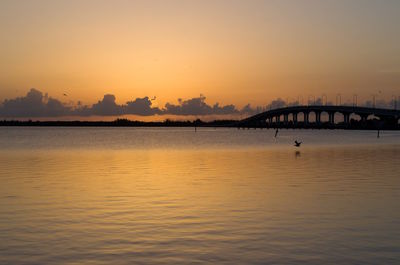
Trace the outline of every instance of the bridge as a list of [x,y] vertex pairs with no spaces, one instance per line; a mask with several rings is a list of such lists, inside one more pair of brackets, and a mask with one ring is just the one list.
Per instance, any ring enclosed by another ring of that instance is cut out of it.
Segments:
[[311,105],[313,106],[294,106],[269,110],[244,119],[239,121],[234,125],[240,128],[306,128],[329,129],[341,128],[344,129],[400,129],[399,121],[400,117],[400,110],[396,110],[376,108],[348,106]]

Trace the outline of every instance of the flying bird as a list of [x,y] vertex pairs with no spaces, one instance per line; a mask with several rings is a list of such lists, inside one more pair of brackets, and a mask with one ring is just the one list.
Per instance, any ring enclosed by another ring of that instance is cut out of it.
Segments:
[[299,146],[303,143],[302,142],[298,142],[296,139],[295,142],[294,146],[297,147],[301,147]]
[[152,101],[156,100],[156,96],[155,96],[150,100]]
[[63,96],[69,96],[65,93],[63,93]]

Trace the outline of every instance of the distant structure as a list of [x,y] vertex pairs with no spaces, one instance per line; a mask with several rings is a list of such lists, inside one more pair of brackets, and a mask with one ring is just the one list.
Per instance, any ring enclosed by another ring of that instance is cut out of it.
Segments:
[[[314,105],[312,106],[296,106],[274,109],[263,112],[237,122],[235,126],[239,128],[300,128],[333,129],[400,129],[399,121],[400,117],[400,110],[396,110],[375,108],[351,106],[322,106]],[[341,114],[343,119],[339,122],[335,121],[335,113]],[[356,115],[359,119],[350,119],[350,115]],[[299,114],[302,114],[303,119],[299,121]],[[324,114],[326,118],[324,122],[321,118]],[[309,119],[312,112],[314,120]],[[374,119],[367,119],[372,115]]]

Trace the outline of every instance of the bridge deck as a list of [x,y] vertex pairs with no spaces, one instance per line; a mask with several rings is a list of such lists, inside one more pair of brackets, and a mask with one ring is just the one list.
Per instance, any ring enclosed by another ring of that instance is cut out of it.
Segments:
[[[398,122],[400,118],[400,110],[350,106],[323,106],[313,105],[311,106],[296,106],[274,109],[260,113],[242,120],[238,122],[237,126],[242,127],[253,127],[258,124],[259,125],[265,123],[270,126],[273,125],[276,127],[322,127],[326,123],[331,125],[335,125],[335,113],[339,113],[343,115],[343,125],[350,125],[350,115],[355,114],[361,116],[361,122],[355,127],[364,128],[367,123],[367,118],[372,115],[379,118],[379,122],[375,121],[375,125],[372,127],[388,127],[398,129],[399,127]],[[321,113],[326,113],[329,117],[329,121],[325,123],[321,121]],[[309,113],[315,113],[316,119],[314,123],[309,122]],[[300,122],[297,121],[297,116],[299,113],[303,113],[304,121]],[[292,119],[290,122],[288,117],[291,113]],[[284,121],[282,122],[279,117],[284,116]],[[276,122],[272,122],[274,118]]]

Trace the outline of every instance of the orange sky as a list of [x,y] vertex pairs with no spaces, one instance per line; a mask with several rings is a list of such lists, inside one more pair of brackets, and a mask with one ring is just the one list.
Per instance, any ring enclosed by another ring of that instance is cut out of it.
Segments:
[[373,93],[387,99],[400,93],[400,1],[314,1],[310,0],[290,1],[72,1],[14,1],[2,0],[0,4],[0,100],[22,96],[32,87],[62,100],[62,93],[68,93],[68,100],[76,101],[80,100],[87,104],[95,103],[108,93],[115,95],[119,104],[138,97],[157,96],[156,105],[162,106],[167,102],[177,103],[177,98],[190,98],[205,94],[209,103],[233,104],[240,106],[250,103],[254,105],[264,105],[276,98],[294,100],[301,94],[305,99],[310,95],[320,96],[325,93],[332,101],[337,93],[342,93],[342,98],[351,100],[353,94],[358,94],[360,99],[369,100]]

